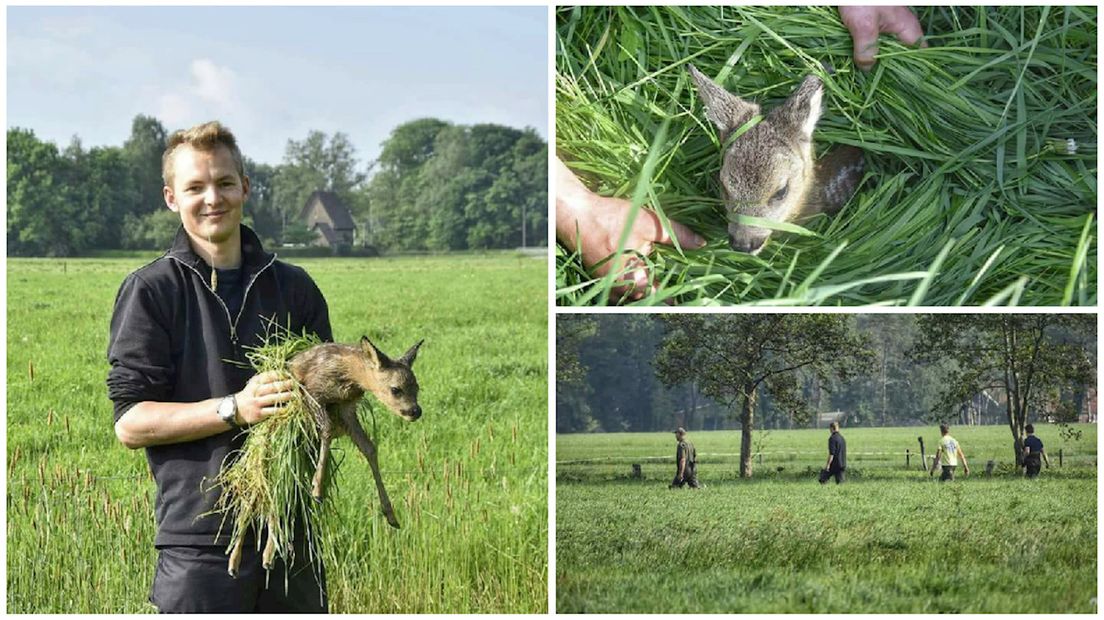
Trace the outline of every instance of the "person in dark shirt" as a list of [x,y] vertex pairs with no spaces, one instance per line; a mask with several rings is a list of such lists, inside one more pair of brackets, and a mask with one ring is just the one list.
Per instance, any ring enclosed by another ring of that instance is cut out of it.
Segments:
[[838,422],[832,422],[829,427],[831,434],[828,443],[828,458],[825,467],[821,472],[819,479],[820,484],[826,484],[829,479],[834,477],[837,484],[841,483],[845,480],[846,460],[846,443],[842,435],[839,431],[839,426]]
[[216,121],[170,135],[163,157],[164,196],[167,207],[182,219],[173,245],[163,256],[130,274],[120,286],[111,323],[107,388],[115,410],[115,435],[127,449],[144,448],[157,489],[156,510],[158,559],[149,600],[163,613],[326,612],[327,606],[321,563],[299,553],[303,560],[286,567],[280,560],[268,575],[254,544],[247,543],[236,580],[226,573],[228,534],[212,512],[219,492],[210,484],[226,457],[244,444],[244,431],[277,411],[293,397],[292,382],[274,372],[253,374],[245,357],[249,347],[263,345],[273,324],[294,333],[308,332],[332,341],[327,305],[320,291],[306,272],[264,251],[255,233],[241,223],[250,187],[233,133]]
[[691,488],[696,489],[700,487],[696,474],[696,451],[692,443],[685,438],[687,432],[680,426],[675,432],[677,442],[676,457],[676,475],[671,485],[672,488],[687,485]]
[[1049,469],[1049,459],[1046,454],[1041,439],[1034,435],[1034,425],[1028,424],[1025,428],[1027,435],[1024,441],[1023,456],[1023,462],[1025,469],[1025,474],[1027,478],[1036,478],[1040,473],[1043,460]]

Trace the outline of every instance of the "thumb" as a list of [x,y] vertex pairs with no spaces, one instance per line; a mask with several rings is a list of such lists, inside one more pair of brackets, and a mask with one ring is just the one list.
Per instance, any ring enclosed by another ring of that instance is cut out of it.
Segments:
[[[669,218],[670,231],[678,241],[681,248],[698,249],[706,245],[706,240],[684,225]],[[646,222],[651,228],[646,235],[648,240],[667,245],[672,245],[671,235],[662,226],[657,215],[650,211],[644,211],[647,215]]]

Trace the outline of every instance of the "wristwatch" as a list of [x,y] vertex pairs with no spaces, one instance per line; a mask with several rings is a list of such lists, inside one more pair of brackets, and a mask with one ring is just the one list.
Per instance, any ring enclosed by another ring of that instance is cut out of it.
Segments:
[[244,428],[236,422],[237,412],[237,406],[235,396],[232,394],[225,397],[219,404],[217,412],[220,418],[231,428],[239,430]]

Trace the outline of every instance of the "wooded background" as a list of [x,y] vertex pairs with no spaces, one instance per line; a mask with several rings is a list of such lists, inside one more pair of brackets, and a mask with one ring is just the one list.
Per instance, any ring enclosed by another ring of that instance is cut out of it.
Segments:
[[[821,414],[846,415],[844,426],[902,426],[945,421],[955,424],[1008,424],[1009,385],[1002,385],[1005,370],[999,366],[1001,353],[994,348],[1008,333],[1018,336],[1019,374],[1033,369],[1033,375],[1020,375],[1020,391],[1030,381],[1031,391],[1021,395],[1028,420],[1073,420],[1095,414],[1096,317],[1085,315],[775,315],[795,317],[835,316],[855,337],[852,347],[833,356],[821,370],[848,363],[855,367],[845,379],[810,367],[792,372],[793,393],[779,398],[791,385],[780,382],[774,390],[765,384],[755,392],[753,406],[757,429],[826,427]],[[668,431],[679,425],[691,430],[740,429],[740,403],[735,394],[728,400],[707,395],[707,384],[718,372],[692,360],[665,360],[680,371],[660,370],[665,345],[686,350],[697,345],[676,342],[676,332],[688,326],[678,325],[692,316],[702,323],[691,328],[698,332],[714,329],[714,321],[745,321],[726,344],[710,333],[719,350],[736,350],[755,335],[750,320],[769,315],[561,315],[557,317],[556,430],[560,433],[628,431]],[[790,339],[783,326],[772,326],[767,342],[777,348]],[[812,331],[823,327],[803,324],[799,328]]]
[[[430,117],[404,123],[392,130],[377,159],[362,164],[347,134],[311,131],[301,140],[288,139],[283,161],[275,165],[249,160],[249,144],[242,144],[245,171],[253,188],[243,218],[269,246],[309,242],[313,233],[297,220],[308,196],[317,189],[335,192],[348,207],[357,223],[357,245],[369,245],[381,251],[443,251],[547,245],[547,143],[531,128],[520,130],[496,124],[458,125]],[[98,250],[165,250],[179,226],[179,216],[166,209],[162,195],[161,158],[169,131],[155,118],[139,114],[122,146],[84,148],[78,135],[64,148],[38,139],[30,128],[8,129],[7,243],[10,256],[77,256]]]

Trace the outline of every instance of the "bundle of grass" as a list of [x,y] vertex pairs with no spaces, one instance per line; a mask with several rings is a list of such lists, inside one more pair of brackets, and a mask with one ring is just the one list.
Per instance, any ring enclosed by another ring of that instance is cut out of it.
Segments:
[[[854,69],[851,39],[833,7],[693,7],[576,7],[557,12],[557,148],[560,158],[600,194],[631,198],[635,210],[646,204],[666,223],[669,217],[687,224],[710,242],[701,250],[661,247],[645,261],[658,280],[658,292],[637,303],[815,305],[1094,305],[1096,301],[1096,7],[916,7],[929,47],[915,50],[882,36],[878,63],[869,75]],[[728,248],[718,179],[722,146],[695,93],[686,67],[690,63],[732,92],[770,107],[785,98],[806,75],[815,74],[825,82],[824,111],[813,138],[819,156],[841,144],[863,149],[867,167],[865,186],[839,216],[791,224],[765,224],[777,231],[756,257]],[[604,304],[619,274],[592,279],[578,258],[559,247],[557,255],[557,302],[562,305]]]
[[[215,512],[222,515],[222,527],[231,526],[229,572],[235,576],[245,541],[252,530],[259,548],[264,531],[266,540],[263,562],[266,569],[271,569],[275,557],[280,557],[289,568],[295,561],[295,548],[305,549],[309,557],[304,559],[318,567],[324,546],[323,531],[324,503],[313,501],[311,491],[321,442],[318,419],[324,412],[298,381],[293,381],[293,399],[278,411],[250,429],[241,449],[229,455],[214,483],[222,488]],[[296,355],[321,343],[317,337],[282,334],[247,352],[247,359],[257,373],[269,371],[288,372],[288,362]],[[300,541],[294,540],[297,535],[304,538]]]

